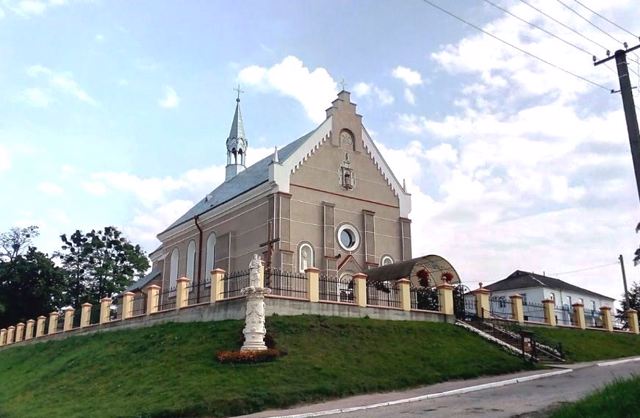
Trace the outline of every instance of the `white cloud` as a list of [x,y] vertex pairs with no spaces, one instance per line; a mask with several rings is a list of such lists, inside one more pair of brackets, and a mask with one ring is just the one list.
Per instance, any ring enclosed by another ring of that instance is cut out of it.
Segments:
[[52,101],[52,99],[48,93],[43,90],[39,88],[26,88],[21,94],[21,99],[26,103],[34,107],[47,107]]
[[52,182],[48,181],[44,181],[40,183],[39,182],[38,189],[39,191],[47,195],[52,196],[58,196],[63,195],[64,191],[62,187]]
[[409,104],[414,105],[415,105],[415,101],[416,102],[414,93],[408,88],[408,87],[404,89],[404,95],[405,99]]
[[168,109],[177,108],[180,103],[180,98],[174,88],[170,86],[165,86],[164,91],[164,97],[158,101],[158,106]]
[[407,86],[411,87],[421,85],[423,84],[422,76],[418,71],[402,66],[398,66],[392,70],[392,76],[404,82]]
[[11,168],[11,160],[9,150],[1,144],[0,145],[0,173],[7,171]]
[[355,97],[369,98],[378,104],[384,106],[392,104],[395,100],[392,94],[387,90],[379,87],[371,83],[359,82],[354,85],[353,92]]
[[101,34],[96,34],[94,38],[96,42],[97,42],[101,43],[105,41],[105,36]]
[[371,92],[371,85],[363,82],[359,82],[355,84],[353,88],[353,92],[355,96],[363,97],[369,95]]
[[74,1],[70,0],[4,0],[3,5],[8,10],[21,17],[30,17],[43,15],[48,10],[54,7],[64,6],[74,2],[87,2],[87,0],[78,0]]
[[[50,88],[52,89],[73,97],[82,102],[95,106],[98,104],[86,91],[82,89],[74,79],[72,74],[67,72],[57,72],[41,65],[33,65],[27,68],[26,72],[30,77],[38,79],[43,78],[47,81]],[[40,99],[43,100],[44,92],[39,92],[35,95],[40,95]],[[30,89],[32,94],[39,89],[36,88]]]
[[309,118],[317,123],[324,121],[327,103],[331,103],[337,93],[337,84],[325,68],[320,67],[313,70],[308,69],[301,60],[294,56],[288,56],[280,62],[268,68],[254,65],[243,68],[237,76],[240,83],[257,87],[266,91],[276,91],[281,94],[295,99],[303,106]]

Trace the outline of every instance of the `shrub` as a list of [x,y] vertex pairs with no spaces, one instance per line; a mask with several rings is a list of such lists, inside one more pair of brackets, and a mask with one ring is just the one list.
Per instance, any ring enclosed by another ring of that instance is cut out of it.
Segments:
[[268,350],[254,351],[221,351],[216,354],[216,357],[219,362],[224,364],[229,363],[239,364],[246,363],[256,363],[272,361],[281,355],[280,351],[275,349],[266,349]]

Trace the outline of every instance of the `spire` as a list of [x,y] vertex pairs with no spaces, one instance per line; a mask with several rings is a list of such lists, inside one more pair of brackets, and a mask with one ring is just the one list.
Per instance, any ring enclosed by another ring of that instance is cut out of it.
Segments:
[[240,93],[243,92],[239,86],[234,90],[238,92],[236,100],[236,107],[229,135],[226,141],[227,153],[226,180],[228,180],[240,172],[245,169],[245,163],[246,153],[248,146],[248,142],[244,130],[244,126],[240,106]]
[[279,163],[279,158],[277,145],[274,150],[274,152],[272,158],[272,163]]

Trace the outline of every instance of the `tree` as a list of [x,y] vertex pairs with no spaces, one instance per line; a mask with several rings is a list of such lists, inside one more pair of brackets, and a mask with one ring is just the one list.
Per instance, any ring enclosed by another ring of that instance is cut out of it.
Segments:
[[39,235],[38,227],[33,225],[23,228],[18,228],[16,227],[12,228],[7,232],[0,234],[0,261],[12,261],[19,255],[28,250],[31,245],[33,239]]
[[77,305],[82,302],[97,303],[102,297],[109,296],[122,291],[137,278],[142,277],[149,267],[149,261],[140,246],[131,244],[116,227],[109,226],[100,231],[92,230],[86,234],[77,229],[71,236],[62,235],[62,251],[58,253],[69,279],[68,300],[70,304]]
[[617,310],[616,317],[622,321],[623,321],[625,325],[627,320],[626,316],[625,311],[629,309],[634,309],[640,311],[640,282],[633,282],[630,289],[628,289],[629,302],[628,304],[624,293],[621,299],[622,310]]

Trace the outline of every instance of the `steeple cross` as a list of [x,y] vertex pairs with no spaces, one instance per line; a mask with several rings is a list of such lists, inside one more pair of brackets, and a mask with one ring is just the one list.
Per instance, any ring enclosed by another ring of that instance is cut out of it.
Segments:
[[240,85],[238,85],[237,88],[232,89],[237,92],[237,97],[236,101],[239,102],[240,100],[240,94],[243,93],[244,93],[244,91],[240,89]]
[[346,85],[347,85],[344,79],[345,78],[342,78],[339,84],[341,85],[341,90],[345,90]]

